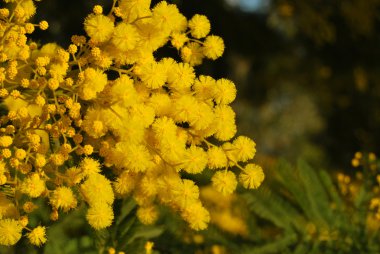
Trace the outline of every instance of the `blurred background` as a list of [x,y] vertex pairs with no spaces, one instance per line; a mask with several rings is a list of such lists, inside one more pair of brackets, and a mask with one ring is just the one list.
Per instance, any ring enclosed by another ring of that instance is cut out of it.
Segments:
[[[226,48],[224,56],[215,62],[207,61],[197,69],[199,74],[209,74],[216,78],[224,77],[233,80],[238,88],[238,97],[233,106],[237,113],[239,133],[253,138],[257,144],[259,163],[268,163],[280,157],[293,161],[301,156],[316,166],[339,169],[348,168],[353,154],[358,150],[379,152],[380,120],[380,71],[379,49],[380,41],[379,26],[380,4],[379,0],[225,0],[172,0],[188,18],[197,13],[207,15],[212,25],[212,33],[224,37]],[[73,1],[43,1],[38,4],[39,11],[35,20],[45,19],[49,21],[49,30],[33,34],[36,40],[47,42],[59,41],[62,46],[68,46],[71,34],[84,34],[80,25],[95,4],[102,4],[106,11],[112,0],[94,1]]]

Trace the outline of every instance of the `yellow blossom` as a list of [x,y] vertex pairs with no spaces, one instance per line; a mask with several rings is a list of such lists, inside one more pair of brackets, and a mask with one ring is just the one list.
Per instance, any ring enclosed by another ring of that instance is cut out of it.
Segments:
[[113,203],[114,199],[114,193],[112,189],[111,182],[104,176],[100,174],[96,173],[91,173],[88,177],[86,181],[82,184],[81,183],[80,189],[84,197],[88,204],[93,205],[94,205],[98,203],[107,204],[111,205]]
[[207,152],[208,158],[208,164],[207,164],[209,168],[213,169],[226,167],[227,165],[227,158],[225,153],[223,149],[219,147],[215,146],[210,148],[209,148]]
[[126,21],[131,22],[135,20],[140,17],[148,16],[150,13],[150,9],[149,9],[151,2],[151,0],[120,0],[119,3],[120,13],[121,11],[122,16]]
[[245,188],[254,189],[258,188],[260,186],[264,179],[264,175],[263,171],[261,167],[255,164],[247,164],[242,172],[240,173],[239,178],[240,181]]
[[12,137],[8,136],[1,136],[0,139],[0,146],[5,147],[9,147],[13,142],[13,141]]
[[114,24],[109,17],[99,14],[101,15],[90,14],[86,19],[84,23],[84,28],[86,32],[94,41],[99,42],[101,43],[106,41],[111,38],[114,28]]
[[0,245],[10,246],[15,244],[20,240],[21,236],[22,227],[20,223],[17,221],[13,219],[0,219]]
[[209,35],[211,36],[207,36],[203,44],[203,54],[207,57],[213,60],[217,59],[218,58],[223,54],[225,46],[224,45],[223,39],[221,37],[213,35]]
[[46,21],[41,21],[39,24],[41,30],[47,30],[49,26],[48,22]]
[[155,206],[147,206],[145,207],[140,207],[137,211],[137,217],[143,224],[148,225],[152,224],[157,220],[158,216],[158,212]]
[[46,228],[43,226],[37,226],[37,227],[33,229],[30,233],[27,234],[27,236],[31,244],[38,246],[40,246],[47,242],[46,235]]
[[111,206],[107,204],[101,203],[96,203],[96,204],[90,207],[87,212],[86,216],[87,220],[92,227],[97,230],[105,228],[111,225],[114,217],[113,211]]
[[234,100],[236,96],[236,88],[232,81],[223,78],[216,81],[214,92],[214,99],[217,104],[229,104],[234,101]]
[[187,221],[192,229],[197,230],[201,230],[206,229],[210,220],[210,215],[208,211],[199,203],[196,203],[191,206],[186,207],[182,214],[183,218]]
[[210,31],[211,26],[209,21],[207,17],[203,15],[197,14],[193,16],[189,22],[188,25],[191,31],[191,35],[195,38],[199,39],[207,36]]
[[202,148],[196,146],[192,146],[187,150],[186,154],[186,158],[183,166],[185,171],[189,173],[193,173],[193,174],[202,172],[205,167],[206,167],[207,161],[207,155]]
[[53,207],[57,209],[61,209],[66,212],[67,211],[77,206],[77,201],[71,189],[67,187],[62,186],[55,189],[50,195],[50,203]]
[[45,182],[36,172],[25,179],[24,180],[22,183],[20,188],[21,192],[22,192],[28,195],[33,198],[39,197],[45,190]]
[[[8,7],[0,9],[1,29],[4,38],[0,43],[0,81],[2,85],[0,96],[7,112],[2,118],[0,132],[0,245],[14,245],[21,237],[22,228],[28,226],[29,218],[47,202],[51,206],[50,222],[59,221],[61,211],[68,212],[85,203],[88,207],[86,219],[94,229],[99,230],[110,226],[114,218],[113,207],[115,198],[133,198],[138,206],[136,216],[143,224],[152,224],[157,220],[160,205],[165,205],[181,216],[193,230],[205,230],[210,220],[210,214],[200,201],[198,182],[187,179],[188,174],[201,174],[206,167],[216,170],[211,180],[212,186],[223,194],[233,193],[237,184],[235,169],[244,167],[238,177],[244,187],[257,188],[264,179],[262,169],[251,162],[256,152],[254,141],[246,137],[239,137],[232,141],[236,133],[235,112],[229,104],[236,98],[236,87],[232,81],[222,78],[216,80],[210,76],[198,75],[194,66],[200,65],[205,58],[214,60],[223,55],[224,43],[222,38],[210,34],[211,26],[207,16],[196,14],[189,20],[181,13],[177,6],[166,1],[160,1],[151,6],[151,0],[115,0],[109,13],[104,13],[101,5],[95,5],[83,23],[85,35],[72,35],[70,45],[65,49],[55,43],[39,44],[29,38],[37,26],[42,30],[49,29],[48,21],[41,20],[31,24],[29,20],[36,12],[35,0],[4,0]],[[47,241],[45,226],[27,229],[25,236],[32,245],[40,246]],[[176,56],[162,57],[166,47],[174,47]],[[146,251],[152,253],[152,244],[147,244]],[[237,164],[243,161],[247,166]]]
[[138,33],[136,27],[133,26],[129,24],[124,23],[120,23],[114,29],[111,41],[116,48],[122,51],[124,51],[131,50],[135,48],[140,38]]
[[230,171],[217,171],[213,176],[211,180],[214,187],[220,192],[225,195],[233,193],[236,189],[237,183],[236,177],[234,173]]
[[81,78],[80,87],[80,96],[81,96],[83,100],[90,100],[96,98],[97,94],[103,90],[107,83],[107,76],[102,71],[93,69],[94,68],[87,68],[82,74]]
[[156,89],[161,87],[165,84],[167,77],[165,71],[165,70],[162,65],[162,64],[154,62],[143,65],[142,72],[140,76],[142,81],[143,81],[146,86],[152,89]]

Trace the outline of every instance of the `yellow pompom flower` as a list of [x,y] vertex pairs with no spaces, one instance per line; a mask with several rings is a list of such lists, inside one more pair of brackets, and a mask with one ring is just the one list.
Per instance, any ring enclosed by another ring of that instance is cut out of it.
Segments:
[[236,133],[235,113],[231,107],[229,106],[223,105],[219,105],[221,106],[216,106],[214,111],[215,117],[214,124],[213,128],[215,129],[215,133],[214,135],[218,140],[223,141],[227,141],[231,139]]
[[40,196],[45,190],[46,189],[44,180],[40,178],[39,174],[35,173],[30,176],[26,178],[25,178],[20,187],[21,192],[26,194],[33,198],[36,198]]
[[99,161],[89,157],[85,157],[82,161],[81,160],[80,167],[82,170],[83,175],[88,176],[94,174],[96,174],[100,172],[101,168]]
[[192,87],[195,93],[196,98],[198,98],[201,100],[206,101],[210,100],[214,98],[216,83],[215,79],[209,76],[202,75],[198,77],[198,78],[194,83]]
[[22,227],[26,227],[28,225],[29,221],[29,220],[28,216],[21,216],[19,219],[19,221]]
[[192,66],[194,66],[202,64],[204,56],[202,49],[202,48],[199,44],[194,42],[189,42],[191,43],[187,43],[187,45],[181,49],[181,57],[184,62],[188,63]]
[[199,173],[203,171],[206,166],[207,162],[208,161],[206,152],[200,147],[196,146],[192,146],[188,149],[187,149],[185,162],[184,160],[183,165],[183,167],[186,172],[193,174]]
[[54,165],[59,166],[63,165],[64,161],[65,162],[63,154],[59,153],[55,154],[51,154],[50,159],[50,160]]
[[[123,124],[128,122],[128,126],[127,124],[123,129],[118,129],[118,132],[115,131],[116,135],[117,135],[121,138],[120,139],[124,141],[128,141],[131,145],[137,145],[141,143],[143,141],[144,137],[144,126],[141,118],[132,120],[133,119],[125,118],[127,119],[123,120]],[[130,157],[128,156],[125,157],[123,152],[118,147],[116,151],[120,154],[119,158],[124,163],[128,163]],[[143,154],[147,155],[149,154],[145,153]],[[120,145],[116,146],[119,147]]]
[[183,211],[182,216],[189,224],[192,229],[197,230],[201,230],[206,229],[210,220],[210,215],[206,208],[204,208],[200,202],[197,202],[190,206],[186,207],[187,208]]
[[103,13],[103,9],[102,6],[98,5],[95,5],[93,8],[94,15],[95,14],[102,14]]
[[109,17],[100,14],[98,15],[94,14],[90,14],[85,20],[84,24],[84,28],[87,34],[96,42],[102,43],[110,39],[112,35],[114,28],[114,24]]
[[11,151],[8,149],[3,149],[1,152],[2,156],[5,158],[10,158],[12,155]]
[[198,39],[206,37],[210,31],[211,27],[210,23],[207,17],[203,15],[197,14],[190,19],[188,23],[188,27],[190,28],[191,34],[194,38]]
[[77,167],[71,167],[66,170],[65,175],[67,178],[67,183],[71,186],[78,184],[83,178],[84,176],[81,169]]
[[99,230],[107,227],[111,225],[114,218],[113,208],[109,205],[104,203],[98,203],[96,204],[91,206],[88,210],[86,216],[86,218],[88,222],[94,229]]
[[162,65],[162,64],[154,62],[150,63],[149,63],[142,66],[142,72],[140,76],[141,79],[148,88],[155,89],[162,87],[165,83],[167,78],[165,70]]
[[84,197],[87,203],[91,205],[91,206],[96,204],[98,203],[111,205],[113,203],[114,199],[114,193],[112,189],[111,183],[106,177],[102,175],[97,173],[94,173],[89,175],[86,181],[80,186],[80,190]]
[[22,227],[19,221],[12,219],[2,219],[4,220],[0,220],[0,245],[10,246],[15,244],[20,240],[21,236]]
[[39,22],[39,26],[41,30],[47,30],[49,26],[48,22],[44,20]]
[[[189,119],[189,124],[196,130],[202,131],[206,129],[212,125],[214,118],[215,117],[211,106],[208,104],[204,102],[200,102],[194,105],[193,114]],[[207,134],[208,137],[212,134]]]
[[83,153],[86,155],[90,155],[92,154],[94,150],[92,149],[94,149],[92,145],[84,145],[83,148]]
[[152,129],[156,137],[161,143],[168,142],[174,137],[176,136],[177,130],[178,129],[175,123],[172,118],[170,118],[165,116],[163,117],[157,118],[153,124],[152,125]]
[[47,241],[46,236],[46,228],[43,226],[37,226],[37,227],[33,229],[30,233],[27,234],[27,238],[29,239],[30,243],[34,245],[39,246],[43,245]]
[[244,169],[240,174],[239,176],[239,180],[244,187],[250,189],[255,189],[259,187],[263,181],[264,179],[264,174],[262,169],[259,165],[253,164],[247,164]]
[[[139,47],[140,45],[142,50],[143,49],[147,50],[151,52],[155,51],[159,48],[166,44],[169,38],[169,35],[167,31],[163,31],[156,26],[156,24],[151,21],[152,22],[149,22],[139,23],[139,27],[138,31],[141,38],[139,42]],[[140,61],[144,59],[139,59]]]
[[26,156],[26,151],[23,149],[16,149],[15,153],[15,157],[20,160],[23,160]]
[[125,195],[131,193],[134,189],[136,185],[138,177],[139,176],[135,173],[126,171],[123,171],[119,177],[113,182],[114,189],[116,194],[123,195]]
[[96,98],[97,94],[103,90],[107,83],[107,75],[102,72],[103,71],[92,69],[94,68],[87,68],[81,73],[80,74],[80,87],[79,96],[84,100],[90,100]]
[[212,182],[213,187],[218,191],[225,195],[227,194],[231,194],[235,191],[237,184],[237,182],[236,177],[234,173],[230,171],[217,171],[213,176],[211,180]]
[[177,49],[179,49],[183,47],[184,45],[189,39],[186,34],[182,33],[175,33],[171,35],[171,44]]
[[119,23],[114,29],[111,41],[114,46],[121,51],[125,51],[134,49],[137,44],[139,40],[139,35],[136,28],[133,26],[129,24],[123,23]]
[[155,111],[155,115],[158,116],[162,116],[169,115],[172,109],[172,101],[168,94],[164,93],[154,93],[149,99],[149,104]]
[[226,155],[224,151],[221,147],[214,146],[214,147],[209,148],[207,152],[208,158],[208,164],[207,164],[210,169],[213,169],[222,168],[227,166],[227,159]]
[[158,191],[158,186],[156,181],[154,180],[157,178],[149,176],[144,176],[139,183],[139,185],[138,192],[147,197],[152,197],[156,195]]
[[243,136],[240,136],[234,140],[232,144],[234,148],[233,154],[234,153],[235,155],[237,160],[240,161],[245,162],[251,159],[253,159],[256,152],[256,148],[255,147],[256,145],[254,141],[247,137]]
[[153,108],[143,103],[138,103],[134,105],[132,106],[134,107],[130,107],[128,111],[129,111],[130,121],[140,122],[144,129],[151,125],[154,121],[155,117]]
[[147,16],[151,13],[149,8],[151,3],[151,0],[120,0],[119,3],[120,13],[122,14],[122,18],[129,23],[135,20],[140,17]]
[[190,88],[190,87],[194,82],[195,77],[194,68],[187,63],[179,63],[177,64],[173,64],[171,70],[168,71],[168,82],[171,87],[177,90],[180,90],[184,88]]
[[53,207],[57,209],[61,209],[65,212],[69,211],[71,209],[76,207],[77,205],[77,201],[72,190],[70,188],[63,186],[64,187],[59,187],[54,190],[50,195],[49,200],[50,198],[50,203]]
[[173,200],[172,201],[176,203],[179,207],[184,208],[188,206],[190,206],[195,203],[199,200],[199,189],[197,185],[192,181],[187,179],[185,179],[177,182],[177,181],[173,182],[169,185]]
[[9,9],[5,8],[1,8],[0,11],[0,17],[3,18],[7,18],[9,15]]
[[85,115],[84,120],[81,127],[85,130],[88,135],[94,138],[99,138],[105,135],[108,130],[108,129],[104,120],[105,120],[102,113],[104,113],[100,110],[96,109],[89,108],[91,109],[88,109]]
[[22,21],[24,22],[32,17],[36,12],[36,8],[32,0],[24,0],[15,8],[15,12],[16,16],[18,16],[17,13],[21,14],[23,14],[18,17],[19,18],[21,22]]
[[174,100],[173,104],[173,119],[177,122],[188,122],[190,123],[196,120],[196,116],[195,112],[199,111],[198,110],[199,104],[198,102],[193,96],[189,95],[184,95]]
[[126,142],[122,143],[118,143],[117,145],[117,149],[123,154],[125,154],[123,160],[122,158],[124,167],[133,172],[144,172],[149,169],[153,166],[152,157],[152,155],[151,155],[146,147],[142,145],[138,145],[128,144]]
[[154,223],[157,219],[158,217],[158,213],[157,208],[153,205],[149,205],[151,206],[139,207],[136,214],[140,222],[146,225],[150,225]]
[[235,100],[237,91],[235,86],[233,82],[227,79],[223,78],[216,81],[216,85],[214,91],[214,99],[217,104],[229,104]]
[[152,10],[152,18],[154,23],[161,29],[166,32],[176,31],[180,30],[182,16],[179,12],[177,6],[173,4],[169,4],[168,5],[166,1],[160,1]]
[[40,154],[36,154],[35,162],[35,166],[38,168],[41,168],[46,165],[46,159],[44,155]]
[[11,136],[1,136],[0,139],[0,146],[5,147],[9,147],[13,142],[13,140]]
[[119,104],[124,107],[132,106],[136,104],[138,101],[138,95],[136,90],[134,86],[134,81],[129,76],[125,75],[121,75],[119,78],[114,81],[110,93],[111,91],[112,98],[114,102]]
[[160,59],[160,62],[162,65],[166,73],[167,76],[168,74],[168,72],[170,72],[175,64],[176,64],[176,62],[173,58],[167,57]]
[[213,35],[210,35],[209,37],[208,35],[203,43],[203,54],[208,58],[214,60],[218,58],[223,54],[225,47],[223,40],[221,37]]

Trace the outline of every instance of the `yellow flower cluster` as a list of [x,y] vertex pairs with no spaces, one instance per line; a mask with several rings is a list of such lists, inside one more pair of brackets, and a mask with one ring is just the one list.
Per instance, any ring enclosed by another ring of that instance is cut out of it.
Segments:
[[[379,163],[378,158],[375,153],[372,152],[368,153],[356,152],[353,157],[351,161],[351,165],[356,168],[360,168],[365,172],[357,171],[356,178],[361,181],[361,185],[367,184],[367,188],[369,188],[370,194],[370,198],[368,206],[370,212],[368,213],[367,220],[367,225],[369,230],[374,231],[378,231],[380,226],[380,200],[379,196],[380,190],[380,182]],[[338,174],[338,181],[340,185],[341,189],[345,187],[344,183],[346,183],[346,187],[351,182],[347,180],[346,182],[342,181],[342,177],[339,178]],[[367,183],[363,181],[366,177],[370,179]]]
[[[195,15],[188,21],[175,5],[162,1],[152,7],[150,0],[115,0],[112,9],[105,15],[101,6],[95,6],[92,13],[85,18],[84,29],[88,36],[72,35],[72,44],[66,49],[52,43],[39,45],[27,39],[27,34],[33,33],[35,26],[43,30],[48,29],[48,24],[45,20],[35,24],[27,22],[36,10],[33,0],[4,0],[7,4],[6,8],[0,9],[0,80],[1,86],[0,95],[9,113],[0,117],[0,185],[7,186],[7,194],[0,192],[0,245],[13,245],[20,239],[23,230],[28,230],[26,236],[32,244],[39,246],[46,242],[44,226],[28,229],[28,215],[36,209],[35,198],[44,198],[52,208],[50,220],[58,220],[60,212],[67,212],[76,208],[79,202],[85,202],[88,208],[86,218],[93,228],[100,229],[110,226],[114,220],[113,203],[115,198],[133,197],[139,205],[137,216],[142,223],[151,224],[159,217],[157,204],[169,206],[181,215],[195,231],[205,229],[210,221],[210,215],[199,199],[199,189],[194,181],[182,178],[183,173],[199,174],[207,167],[216,171],[212,179],[212,184],[221,194],[233,193],[239,180],[245,188],[257,188],[265,178],[260,166],[250,163],[255,154],[255,143],[247,137],[241,136],[230,141],[236,134],[235,113],[229,104],[236,98],[236,88],[232,81],[203,75],[197,76],[194,67],[206,59],[214,60],[223,54],[225,44],[219,36],[209,35],[211,27],[209,21],[205,15]],[[177,60],[169,57],[157,58],[156,51],[163,46],[176,48],[180,54]],[[241,169],[238,179],[234,173]]]

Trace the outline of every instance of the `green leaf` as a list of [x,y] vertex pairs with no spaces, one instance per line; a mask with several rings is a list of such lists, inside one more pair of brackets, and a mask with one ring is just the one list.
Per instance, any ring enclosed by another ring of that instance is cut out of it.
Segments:
[[344,205],[344,203],[337,189],[332,180],[330,175],[325,171],[324,170],[320,170],[319,172],[319,176],[328,194],[336,206],[336,207],[339,211],[343,211]]
[[121,224],[124,219],[129,215],[130,215],[133,210],[134,209],[135,209],[137,205],[135,201],[132,199],[128,199],[123,205],[121,209],[120,214],[119,214],[115,224],[117,225],[117,226]]
[[127,243],[130,243],[139,238],[143,238],[148,240],[159,236],[160,235],[164,232],[164,227],[162,226],[151,226],[139,225],[134,228],[132,236],[128,239]]
[[285,229],[289,229],[293,226],[299,230],[304,227],[305,222],[302,217],[296,209],[287,201],[279,195],[271,191],[265,186],[263,186],[258,190],[253,193],[249,192],[243,195],[249,205],[250,210],[255,213],[261,217],[266,219],[270,221],[279,227]]
[[333,219],[329,205],[329,201],[328,196],[325,189],[316,173],[306,162],[302,160],[298,160],[298,169],[301,178],[304,185],[305,192],[308,198],[308,200],[313,217],[312,219],[316,219],[319,223],[323,223],[327,225],[333,224]]
[[279,239],[274,240],[262,246],[250,249],[246,249],[241,252],[243,254],[271,254],[284,253],[284,250],[288,248],[290,246],[297,242],[297,235],[294,233],[290,232],[286,232],[284,237]]

